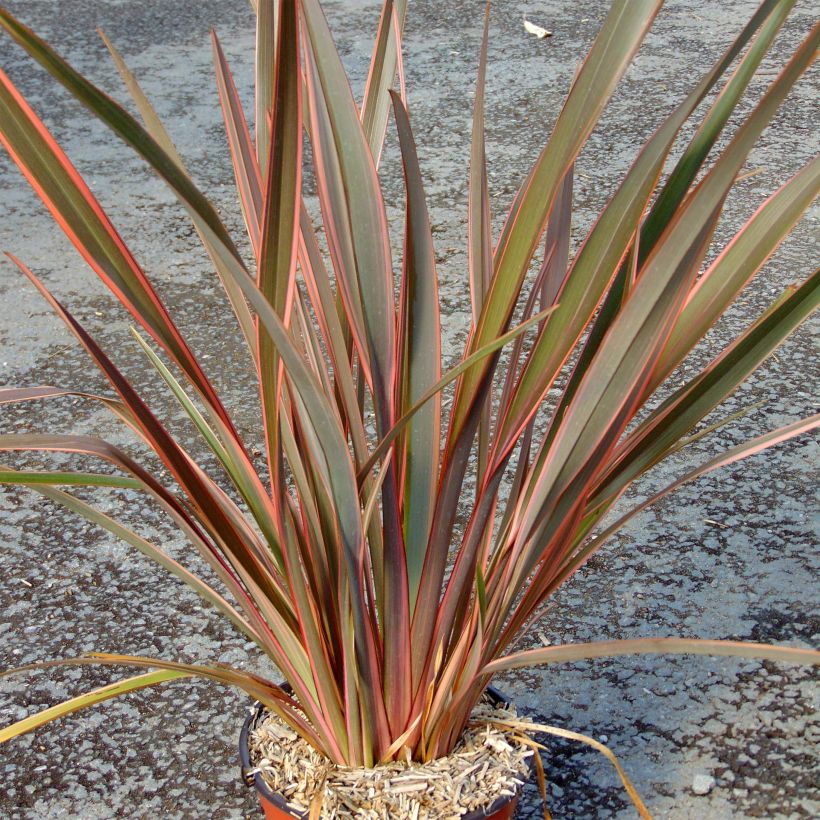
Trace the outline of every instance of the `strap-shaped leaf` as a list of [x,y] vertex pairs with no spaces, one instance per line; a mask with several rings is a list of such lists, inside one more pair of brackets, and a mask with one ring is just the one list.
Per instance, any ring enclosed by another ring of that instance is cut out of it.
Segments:
[[[283,362],[295,391],[304,405],[306,417],[322,450],[315,455],[328,465],[328,476],[338,522],[347,569],[346,581],[350,589],[356,632],[356,647],[361,673],[371,681],[368,692],[371,696],[380,690],[375,641],[372,625],[367,617],[363,582],[365,553],[358,490],[351,457],[339,419],[299,351],[295,348],[282,321],[253,281],[247,277],[237,276],[237,281],[257,314],[261,324],[269,335]],[[377,731],[387,736],[387,726],[383,703],[371,700],[370,705]]]
[[[582,476],[591,477],[595,467],[590,455],[599,447],[614,445],[613,435],[625,426],[628,416],[618,420],[618,414],[640,395],[630,396],[645,376],[643,368],[657,357],[672,325],[666,325],[668,319],[674,320],[691,283],[724,199],[747,155],[792,86],[813,60],[820,38],[819,22],[802,44],[750,116],[743,124],[723,154],[682,207],[653,249],[633,293],[610,327],[593,360],[580,379],[577,392],[561,418],[556,437],[540,452],[533,474],[537,477],[527,498],[520,519],[525,537],[529,537],[535,522],[543,517],[547,508],[565,488]],[[628,369],[620,371],[621,363]]]
[[[720,62],[724,69],[760,25],[760,33],[718,96],[697,134],[674,169],[648,214],[642,221],[637,249],[631,249],[638,276],[646,259],[687,194],[712,146],[717,139],[730,114],[734,109],[780,27],[794,4],[793,0],[765,0]],[[630,270],[623,262],[588,334],[574,371],[566,388],[557,412],[562,414],[577,389],[580,377],[597,351],[602,339],[630,289]]]
[[278,0],[254,0],[257,18],[256,25],[255,69],[255,127],[257,158],[263,177],[266,173],[269,154],[269,143],[270,137],[268,129],[269,118],[272,113],[275,81],[275,61],[279,5]]
[[[486,294],[490,286],[493,268],[491,223],[485,145],[485,89],[490,20],[490,4],[489,0],[485,7],[483,33],[474,101],[469,171],[467,229],[468,263],[472,317],[472,331],[476,328]],[[478,491],[483,482],[487,466],[490,440],[492,392],[488,391],[481,412],[477,436],[478,442],[476,485]],[[523,341],[519,338],[515,350]]]
[[140,155],[171,188],[206,238],[209,250],[220,272],[234,280],[249,275],[227,231],[210,202],[202,194],[178,164],[140,124],[123,108],[76,71],[41,39],[4,9],[0,8],[0,25],[80,101]]
[[190,674],[174,670],[160,670],[139,675],[113,683],[65,701],[0,729],[0,743],[2,743],[36,729],[41,726],[80,710],[126,694],[173,680],[190,677]]
[[[168,352],[188,376],[194,386],[229,426],[231,421],[209,381],[145,275],[77,171],[54,139],[5,74],[0,70],[0,117],[3,123],[0,140],[81,255],[135,318]],[[0,23],[5,12],[0,8]]]
[[445,373],[440,380],[423,395],[395,424],[374,450],[358,474],[360,484],[377,463],[383,458],[394,441],[417,412],[428,402],[465,372],[479,363],[485,358],[491,355],[558,309],[554,306],[538,313],[518,325],[492,342],[477,350]]
[[624,442],[615,453],[612,467],[605,471],[596,494],[598,500],[612,497],[632,480],[658,461],[674,444],[732,392],[820,305],[820,268],[809,279],[756,322],[699,374],[684,385],[658,407]]
[[[106,530],[135,548],[168,571],[192,589],[204,600],[221,612],[242,632],[265,648],[263,640],[258,633],[242,615],[211,587],[161,550],[114,519],[70,494],[46,485],[61,484],[81,484],[89,476],[80,473],[32,474],[14,470],[0,470],[0,481],[16,484],[27,484],[44,496]],[[136,479],[104,476],[100,478],[112,478],[119,482],[110,484],[100,481],[97,486],[114,486],[133,489],[144,489],[144,485]]]
[[[188,173],[184,163],[164,125],[134,75],[130,70],[122,57],[101,29],[99,33],[109,51],[118,70],[135,103],[147,130],[160,146],[177,164],[183,173]],[[200,216],[191,214],[194,227],[214,265],[236,316],[241,331],[252,355],[254,354],[253,320],[241,293],[227,274],[219,256],[210,244],[199,224]]]
[[728,450],[690,471],[622,516],[604,530],[595,540],[596,547],[622,527],[634,516],[684,484],[712,471],[758,453],[789,439],[820,427],[820,413],[762,435]]
[[518,668],[557,663],[574,662],[596,658],[636,654],[688,654],[736,657],[777,661],[813,666],[820,665],[820,652],[808,649],[775,646],[768,644],[677,638],[644,638],[560,645],[527,650],[496,659],[484,667],[484,673],[491,674]]
[[269,570],[272,565],[268,556],[256,549],[254,543],[248,540],[238,522],[242,520],[241,514],[235,515],[224,507],[217,488],[191,461],[104,352],[64,306],[60,304],[30,270],[22,266],[24,272],[84,347],[111,384],[132,414],[144,438],[183,488],[202,522],[207,526],[211,536],[224,550],[273,601],[281,597],[273,574]]
[[135,330],[134,335],[143,351],[213,452],[223,466],[252,513],[274,555],[279,571],[284,567],[280,548],[281,526],[277,521],[276,512],[264,486],[246,454],[228,434],[218,418],[213,419],[221,435],[215,432],[187,395],[182,387],[157,355]]
[[781,26],[795,5],[796,0],[764,0],[758,8],[727,55],[733,58],[740,50],[750,34],[760,25],[760,32],[724,88],[715,100],[666,181],[643,225],[641,243],[645,254],[649,252],[686,194],[762,61]]
[[362,106],[361,116],[363,128],[373,157],[377,166],[380,158],[391,105],[388,92],[393,86],[397,68],[401,71],[401,42],[406,14],[407,0],[385,0],[382,9],[376,39],[372,53],[370,66]]
[[[297,4],[289,0],[280,0],[278,8],[275,70],[269,150],[263,204],[257,283],[261,292],[287,326],[290,321],[290,312],[294,296],[301,196],[302,134],[302,89],[300,63],[300,43]],[[267,452],[275,504],[281,509],[284,489],[278,435],[280,404],[280,368],[275,346],[267,333],[260,329],[257,334],[259,383]]]
[[294,706],[293,698],[275,684],[253,673],[228,667],[181,663],[139,656],[107,653],[89,653],[83,656],[31,664],[4,672],[0,678],[29,671],[62,666],[85,666],[102,665],[148,667],[185,676],[201,677],[219,683],[241,689],[273,711],[294,727],[319,750],[324,751],[321,741],[315,731]]
[[199,215],[213,234],[237,260],[241,260],[226,229],[220,220],[214,208],[176,163],[126,110],[76,71],[46,43],[28,28],[18,21],[6,10],[0,7],[0,23],[15,40],[76,98],[85,105],[148,162],[175,192],[186,207]]
[[[308,60],[306,67],[306,87],[310,125],[309,130],[313,155],[317,191],[322,211],[322,225],[327,241],[329,255],[336,275],[337,297],[344,309],[340,314],[345,332],[349,333],[358,356],[360,374],[368,384],[372,386],[369,347],[351,228],[344,180],[340,163],[337,156],[330,115],[321,93],[321,85],[314,62]],[[310,248],[313,229],[311,224],[309,232],[303,226],[303,237]],[[303,214],[302,223],[307,218]]]
[[318,88],[309,83],[313,98],[321,93],[330,121],[333,144],[347,200],[347,222],[355,263],[355,274],[362,306],[374,393],[373,399],[380,434],[385,433],[394,420],[394,393],[396,362],[396,319],[393,291],[393,271],[385,208],[374,162],[345,73],[322,11],[317,0],[303,0],[302,7],[309,40],[308,62],[314,65],[319,82]]
[[340,392],[341,406],[349,431],[357,464],[361,464],[367,459],[367,442],[357,400],[355,383],[345,336],[345,327],[337,310],[337,300],[334,296],[329,277],[312,223],[303,202],[300,209],[300,227],[299,264],[331,362],[336,388]]
[[[26,388],[0,388],[0,405],[7,403],[14,403],[71,396],[100,403],[104,406],[116,417],[133,429],[137,427],[131,413],[121,401],[104,396],[50,386],[38,386]],[[14,257],[9,255],[10,259],[20,266],[22,264]]]
[[649,394],[683,359],[708,330],[783,241],[808,207],[820,192],[820,157],[814,159],[763,203],[712,264],[703,273],[693,289],[664,349],[647,390]]
[[102,487],[137,490],[143,490],[142,483],[134,479],[115,475],[79,472],[39,471],[25,471],[0,468],[0,484],[7,484],[25,486],[30,486],[36,489],[41,485],[86,486]]
[[[494,275],[476,330],[471,339],[471,350],[475,350],[500,334],[510,319],[525,275],[544,229],[550,209],[568,169],[572,165],[660,8],[660,0],[616,0],[575,80],[549,140],[529,175],[513,218],[506,223],[495,252]],[[450,439],[457,435],[486,371],[486,364],[466,374],[459,386],[451,418]]]
[[469,172],[468,203],[468,266],[473,324],[477,324],[486,293],[489,287],[492,275],[492,243],[485,143],[485,90],[490,18],[490,2],[486,2],[483,33],[474,101]]
[[[268,328],[276,327],[275,315],[250,278],[227,232],[210,204],[148,133],[120,106],[75,71],[38,37],[15,20],[7,11],[0,9],[0,22],[18,42],[76,96],[148,161],[177,194],[185,207],[202,218],[201,226],[230,274],[243,291]],[[349,481],[349,496],[355,503],[339,503],[340,516],[349,558],[353,561],[351,575],[361,583],[361,537],[355,481]],[[344,443],[338,423],[322,397],[318,405],[315,400],[317,396],[309,391],[307,405],[314,414],[311,422],[321,430],[322,435],[333,430],[322,442],[326,445],[333,440],[343,447]],[[364,613],[363,602],[360,596],[356,602],[358,634],[361,638],[362,668],[375,676],[375,647]],[[308,374],[301,371],[303,363],[289,341],[284,327],[280,325],[275,332],[280,333],[275,340],[282,358],[284,348],[292,355],[286,365],[298,381]],[[340,465],[350,461],[345,447],[343,458],[339,450],[333,463]],[[334,484],[334,496],[344,495],[344,479]],[[217,518],[224,518],[224,513],[212,508]],[[378,719],[379,710],[374,703],[372,714]],[[337,468],[335,476],[345,474]],[[305,393],[303,384],[299,391]]]
[[124,453],[101,439],[85,436],[22,434],[18,435],[0,435],[0,451],[45,451],[76,452],[104,459],[110,462],[139,481],[142,487],[156,499],[190,540],[241,604],[250,618],[255,618],[264,626],[260,613],[248,599],[237,576],[229,566],[215,554],[213,546],[201,528],[179,501],[176,496],[165,488],[151,475]]
[[[266,652],[272,657],[291,683],[301,702],[312,717],[318,714],[314,706],[315,691],[312,687],[309,659],[287,621],[276,608],[280,596],[278,591],[263,590],[256,581],[254,570],[247,571],[242,565],[246,556],[225,550],[225,554],[237,558],[233,568],[211,548],[200,551],[234,595],[266,647]],[[38,450],[82,453],[104,458],[139,479],[174,517],[176,521],[192,540],[210,546],[196,523],[190,518],[174,496],[166,490],[149,474],[126,455],[105,441],[87,436],[30,435],[0,435],[0,450]]]
[[[540,549],[545,542],[544,528],[547,521],[561,527],[556,507],[562,495],[570,486],[577,494],[597,467],[598,460],[614,445],[634,411],[634,404],[695,277],[717,220],[717,208],[700,216],[699,232],[678,242],[669,241],[662,246],[666,253],[656,253],[652,259],[653,270],[639,281],[633,294],[613,324],[599,351],[580,383],[578,391],[561,419],[554,439],[539,452],[516,519],[516,528],[520,528],[519,544],[533,538],[531,557],[523,561],[517,580],[529,573]],[[569,512],[562,508],[563,518]]]
[[[710,71],[658,129],[641,151],[617,191],[591,230],[576,257],[559,297],[560,307],[537,340],[503,420],[494,453],[494,464],[501,464],[526,423],[540,404],[582,334],[629,248],[679,130],[762,24],[763,28],[752,51],[744,58],[735,76],[750,78],[761,59],[760,47],[770,42],[792,4],[772,1],[761,4],[760,9]],[[563,403],[565,404],[574,392],[577,380],[588,365],[607,326],[602,317],[598,319],[581,355],[581,359]],[[611,322],[613,300],[607,299],[600,314]],[[642,231],[640,256],[643,260],[649,254]],[[731,103],[736,104],[742,89],[735,85]]]
[[215,31],[212,31],[213,57],[218,89],[239,197],[248,234],[257,259],[259,254],[260,236],[260,227],[262,216],[263,184],[259,165],[242,106],[229,66]]
[[[399,409],[402,414],[411,408],[441,377],[440,324],[437,276],[431,230],[421,174],[408,114],[397,93],[391,92],[403,161],[407,198],[407,215],[401,293],[399,337],[402,341],[400,369],[400,390]],[[415,605],[415,598],[428,539],[437,483],[440,446],[441,396],[437,394],[418,411],[404,432],[405,443],[402,469],[404,530],[411,612]]]

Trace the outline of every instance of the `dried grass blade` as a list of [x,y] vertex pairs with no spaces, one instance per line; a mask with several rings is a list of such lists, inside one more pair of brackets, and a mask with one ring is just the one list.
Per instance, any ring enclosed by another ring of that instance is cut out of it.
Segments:
[[[540,732],[586,744],[603,754],[615,768],[626,791],[636,808],[642,820],[651,820],[651,815],[614,754],[608,747],[591,737],[561,728],[544,724],[521,723],[519,727],[523,730],[533,732]],[[498,725],[516,728],[516,724],[499,721]]]

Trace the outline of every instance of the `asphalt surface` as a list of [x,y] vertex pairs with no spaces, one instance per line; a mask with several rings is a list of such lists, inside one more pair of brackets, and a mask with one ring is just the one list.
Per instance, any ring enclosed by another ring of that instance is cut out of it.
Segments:
[[[818,645],[816,443],[807,436],[691,484],[638,517],[558,595],[535,631],[556,642],[671,634]],[[809,671],[776,664],[700,658],[624,658],[507,675],[497,682],[534,718],[594,736],[612,747],[656,818],[809,817],[819,815],[817,681]],[[0,748],[0,816],[14,818],[232,818],[258,816],[254,798],[239,782],[236,743],[246,704],[243,695],[195,681],[167,686],[77,714]],[[276,675],[231,628],[206,611],[188,591],[120,542],[24,491],[2,490],[0,502],[0,668],[95,650],[225,662]],[[236,236],[242,231],[210,66],[209,28],[216,26],[244,97],[250,101],[253,24],[247,3],[210,0],[182,5],[170,0],[7,0],[9,7],[101,86],[126,99],[94,29],[101,25],[137,72],[201,187],[213,197]],[[168,302],[251,441],[257,436],[255,393],[217,281],[183,213],[158,180],[5,38],[0,36],[0,63],[55,132]],[[454,358],[467,333],[469,317],[466,277],[466,165],[482,3],[411,1],[406,38],[407,81],[439,256],[446,356]],[[605,12],[599,1],[522,3],[499,0],[494,11],[488,94],[488,147],[493,210],[500,217],[552,124],[576,66]],[[579,240],[650,132],[728,43],[755,6],[750,0],[669,1],[577,165],[575,239]],[[51,221],[7,156],[0,157],[0,244],[36,270],[136,380],[148,370],[129,338],[127,319]],[[816,323],[809,322],[712,419],[762,401],[762,407],[656,470],[632,495],[639,500],[712,453],[814,411],[817,379]],[[0,262],[0,385],[52,384],[92,391],[105,389],[90,363],[15,267]],[[817,152],[815,70],[794,91],[747,164],[759,173],[740,183],[718,232],[717,245],[728,240],[762,200]],[[544,757],[555,818],[625,818],[635,816],[612,768],[600,755],[576,744],[549,741]],[[817,262],[816,206],[680,374],[682,378],[729,343],[787,284],[801,280]],[[0,681],[0,725],[116,677],[114,670],[53,670]],[[93,432],[133,446],[103,411],[78,399],[0,409],[0,431]],[[379,3],[358,0],[326,4],[357,94],[362,90]],[[746,111],[808,28],[818,6],[799,2],[742,110]],[[181,556],[182,540],[155,511],[109,493],[102,504]],[[392,140],[383,166],[392,217],[399,217],[401,183]],[[523,31],[522,13],[555,33],[540,41]],[[542,816],[535,792],[529,789],[517,816]],[[175,408],[164,406],[184,442],[194,443]],[[158,403],[162,390],[150,379],[145,395]]]

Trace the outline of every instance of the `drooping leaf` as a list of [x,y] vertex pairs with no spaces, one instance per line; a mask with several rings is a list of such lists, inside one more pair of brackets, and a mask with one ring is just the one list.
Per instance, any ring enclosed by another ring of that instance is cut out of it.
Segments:
[[[224,614],[241,631],[264,647],[264,641],[259,634],[242,615],[211,587],[161,550],[114,519],[68,493],[55,489],[50,485],[83,484],[87,474],[68,473],[56,474],[42,473],[36,474],[36,480],[31,480],[32,474],[3,468],[0,472],[0,482],[12,484],[25,484],[33,487],[37,492],[110,532],[117,537],[125,541],[181,580],[196,592],[199,596]],[[110,477],[118,482],[110,484],[100,482],[100,486],[113,486],[131,489],[144,489],[144,484],[136,479]]]
[[0,729],[0,743],[34,730],[41,726],[77,711],[117,697],[170,681],[188,677],[189,674],[172,670],[160,670],[139,675],[102,687],[49,708]]
[[820,652],[803,648],[775,646],[768,644],[677,638],[643,638],[638,639],[559,645],[527,650],[496,659],[484,667],[484,673],[488,674],[537,665],[580,661],[596,658],[635,654],[688,654],[725,656],[788,662],[813,666],[820,665]]

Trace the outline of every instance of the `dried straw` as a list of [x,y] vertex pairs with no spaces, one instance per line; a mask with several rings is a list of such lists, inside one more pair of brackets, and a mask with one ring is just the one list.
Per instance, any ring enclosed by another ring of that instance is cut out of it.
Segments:
[[[475,708],[468,726],[452,755],[423,764],[396,761],[370,769],[339,767],[321,755],[272,714],[257,724],[249,740],[251,760],[271,789],[283,796],[294,809],[306,812],[321,803],[320,818],[363,818],[370,820],[389,818],[408,818],[412,820],[456,820],[471,811],[485,807],[501,796],[513,796],[527,779],[533,748],[521,738],[522,721],[513,710],[484,701]],[[504,727],[505,723],[514,724],[515,728]]]

